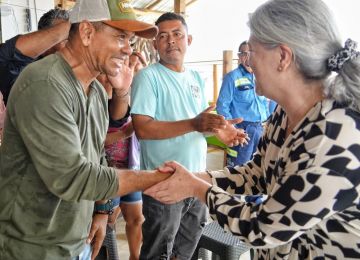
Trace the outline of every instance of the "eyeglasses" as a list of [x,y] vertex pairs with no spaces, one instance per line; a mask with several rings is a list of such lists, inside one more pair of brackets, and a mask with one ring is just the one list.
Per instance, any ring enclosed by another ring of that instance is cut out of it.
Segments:
[[248,51],[240,51],[237,53],[238,57],[249,56],[250,54],[250,52]]

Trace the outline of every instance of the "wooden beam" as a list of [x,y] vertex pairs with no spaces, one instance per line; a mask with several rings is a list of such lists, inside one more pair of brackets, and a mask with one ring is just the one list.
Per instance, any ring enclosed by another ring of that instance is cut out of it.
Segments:
[[161,0],[156,0],[152,2],[152,3],[145,7],[145,9],[151,9],[155,7],[157,5],[163,1]]
[[185,14],[186,4],[185,0],[174,0],[174,12],[180,14],[184,15]]
[[232,59],[233,55],[232,50],[224,50],[223,53],[223,76],[224,76],[229,72],[232,70]]
[[147,15],[151,14],[160,15],[166,12],[156,10],[152,10],[139,8],[133,8],[135,13],[138,15]]
[[216,102],[218,97],[218,83],[217,68],[217,64],[213,64],[213,102],[217,103]]

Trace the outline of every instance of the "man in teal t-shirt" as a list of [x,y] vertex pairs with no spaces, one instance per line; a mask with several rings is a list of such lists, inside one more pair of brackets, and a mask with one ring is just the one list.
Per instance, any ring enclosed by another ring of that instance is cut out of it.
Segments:
[[[135,79],[133,83],[133,96],[132,113],[138,115],[144,115],[153,118],[157,121],[165,121],[169,122],[185,120],[195,117],[207,108],[207,104],[204,89],[204,83],[197,72],[187,69],[182,72],[177,72],[170,69],[160,63],[156,63],[141,71]],[[186,166],[189,170],[196,171],[201,171],[205,169],[207,144],[202,132],[192,131],[185,133],[177,134],[169,138],[155,138],[159,140],[141,140],[141,169],[153,169],[157,167],[167,160],[176,160]],[[152,134],[171,134],[170,129],[165,127]],[[177,129],[181,132],[181,126]]]
[[[183,67],[183,61],[186,50],[192,39],[187,33],[187,26],[185,20],[179,15],[172,13],[166,13],[159,17],[156,23],[160,31],[154,42],[160,56],[160,62],[140,71],[134,79],[132,90],[132,113],[134,129],[141,144],[141,169],[154,169],[169,160],[175,160],[183,164],[191,171],[205,171],[207,143],[202,133],[207,132],[214,133],[218,131],[224,133],[223,128],[229,129],[228,124],[222,116],[211,113],[212,107],[208,108],[204,92],[204,84],[198,73]],[[196,198],[189,198],[173,205],[165,205],[143,194],[143,212],[145,219],[143,226],[143,244],[141,250],[140,259],[168,259],[172,257],[179,259],[190,259],[195,249],[206,219],[206,209]]]

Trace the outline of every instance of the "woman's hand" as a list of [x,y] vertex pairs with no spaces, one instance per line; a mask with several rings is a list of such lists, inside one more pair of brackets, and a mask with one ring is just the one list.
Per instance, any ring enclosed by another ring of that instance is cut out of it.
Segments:
[[119,72],[116,76],[112,76],[104,74],[100,74],[97,78],[100,82],[105,88],[110,96],[111,96],[111,92],[115,92],[116,97],[126,97],[129,92],[133,78],[134,74],[135,66],[137,64],[130,64],[129,66],[129,59],[125,59],[127,60],[121,66],[119,70]]
[[129,92],[130,87],[133,79],[134,71],[134,67],[132,66],[130,67],[126,61],[126,63],[122,65],[120,71],[115,77],[108,75],[107,76],[108,81],[116,95],[116,96],[121,97],[126,96]]

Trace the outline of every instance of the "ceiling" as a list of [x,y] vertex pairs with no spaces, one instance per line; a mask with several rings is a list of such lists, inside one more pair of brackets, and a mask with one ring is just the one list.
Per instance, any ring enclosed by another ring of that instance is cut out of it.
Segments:
[[[189,7],[192,4],[198,0],[132,0],[132,4],[135,11],[139,16],[139,19],[148,22],[153,22],[163,13],[167,12],[174,11],[174,7],[176,3],[182,3],[185,5],[185,9]],[[76,0],[55,0],[55,4],[60,7],[65,9],[69,9],[75,4]]]

